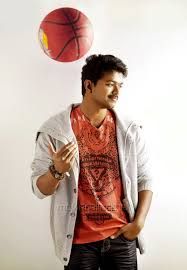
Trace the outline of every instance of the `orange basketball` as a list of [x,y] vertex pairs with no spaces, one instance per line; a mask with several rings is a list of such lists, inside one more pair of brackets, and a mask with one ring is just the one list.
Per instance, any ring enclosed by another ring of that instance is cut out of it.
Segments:
[[39,38],[40,44],[44,52],[51,58],[58,61],[63,62],[69,62],[74,61],[79,59],[87,53],[91,46],[93,41],[93,29],[91,24],[88,18],[81,12],[73,8],[65,7],[67,8],[61,8],[54,10],[47,15],[43,20],[40,25],[39,32]]

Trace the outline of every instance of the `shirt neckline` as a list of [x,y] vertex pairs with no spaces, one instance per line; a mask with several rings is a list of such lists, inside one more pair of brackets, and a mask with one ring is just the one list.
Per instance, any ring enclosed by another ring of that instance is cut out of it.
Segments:
[[108,117],[110,114],[109,110],[108,109],[105,117],[99,126],[100,127],[97,127],[92,124],[91,123],[89,119],[82,111],[80,107],[80,105],[76,108],[79,114],[79,116],[80,114],[82,118],[83,117],[86,122],[94,128],[99,131],[100,130],[102,129],[106,122]]

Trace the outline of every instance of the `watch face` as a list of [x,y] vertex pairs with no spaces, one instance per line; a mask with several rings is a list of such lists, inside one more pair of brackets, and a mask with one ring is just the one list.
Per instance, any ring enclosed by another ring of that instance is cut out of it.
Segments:
[[55,173],[55,178],[59,180],[62,180],[64,176],[65,175],[61,175],[57,173]]
[[60,179],[60,175],[57,173],[55,173],[55,177],[56,179]]

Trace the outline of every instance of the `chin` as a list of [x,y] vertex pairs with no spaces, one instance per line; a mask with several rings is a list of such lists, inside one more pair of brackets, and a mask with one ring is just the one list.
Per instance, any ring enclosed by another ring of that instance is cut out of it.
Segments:
[[110,102],[106,101],[108,102],[104,102],[101,104],[100,102],[100,106],[104,109],[111,109],[115,107],[116,103],[117,102],[108,101]]
[[106,108],[109,109],[113,109],[114,108],[116,104],[107,104]]
[[112,109],[113,108],[115,107],[116,103],[117,102],[109,102],[108,105],[108,107]]

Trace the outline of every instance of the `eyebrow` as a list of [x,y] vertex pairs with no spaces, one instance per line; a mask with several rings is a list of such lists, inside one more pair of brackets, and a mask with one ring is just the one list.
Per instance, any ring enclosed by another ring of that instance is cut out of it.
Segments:
[[112,82],[118,84],[123,85],[123,82],[119,83],[117,81],[111,80],[106,80],[106,82]]

